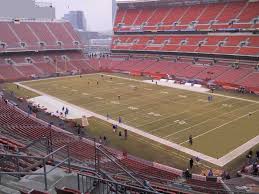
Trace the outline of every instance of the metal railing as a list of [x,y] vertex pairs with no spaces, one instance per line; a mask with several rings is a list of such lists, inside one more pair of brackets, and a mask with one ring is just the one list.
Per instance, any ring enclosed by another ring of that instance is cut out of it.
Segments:
[[[3,169],[5,161],[13,161],[15,165],[15,171],[9,171],[11,172],[5,171],[0,170],[0,185],[1,183],[1,179],[2,175],[12,175],[16,176],[20,179],[22,175],[40,175],[44,176],[44,180],[45,190],[48,190],[48,186],[47,175],[54,170],[62,165],[67,165],[70,173],[71,171],[69,146],[65,145],[61,147],[50,153],[43,157],[36,156],[20,155],[18,154],[20,153],[14,154],[4,154],[0,153],[1,163],[0,162],[1,169]],[[38,161],[36,165],[42,165],[43,167],[43,172],[29,172],[29,168],[28,171],[23,171],[20,166],[20,161],[24,159],[27,159],[34,160]],[[63,150],[65,150],[67,154],[65,158],[64,159],[57,162],[47,170],[47,164],[50,159],[56,154]]]
[[109,180],[104,178],[97,177],[92,175],[87,175],[82,173],[78,173],[77,176],[78,186],[78,190],[83,193],[88,192],[94,187],[96,189],[95,192],[96,194],[113,193],[125,193],[129,192],[134,193],[153,194],[157,194],[158,192],[143,188],[135,186],[128,185],[114,181]]

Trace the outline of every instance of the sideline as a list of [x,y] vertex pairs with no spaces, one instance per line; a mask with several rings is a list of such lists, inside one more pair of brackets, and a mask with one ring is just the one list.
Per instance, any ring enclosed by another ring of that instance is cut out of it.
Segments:
[[[120,127],[147,138],[167,146],[177,150],[185,153],[194,157],[198,157],[202,160],[206,161],[218,166],[222,167],[224,166],[242,154],[256,145],[259,144],[259,135],[256,137],[252,139],[235,149],[229,152],[229,153],[218,159],[211,157],[201,153],[182,146],[180,145],[164,139],[153,135],[136,128],[129,126],[125,124],[120,124],[119,125],[117,121],[111,119],[107,120],[105,116],[92,112],[88,110],[72,104],[54,97],[22,84],[24,82],[18,82],[14,83],[24,88],[39,94],[47,96],[56,100],[64,104],[66,104],[72,107],[78,109],[76,110],[81,111],[88,115],[90,115],[107,122],[112,124],[116,124]],[[214,94],[212,95],[216,95],[234,99],[242,100],[250,102],[259,103],[258,101],[255,101],[236,97],[232,97],[219,94]],[[103,75],[115,77],[122,79],[124,79],[145,83],[141,80],[137,80],[129,78],[125,78],[117,76],[109,75],[105,74]],[[37,81],[39,80],[34,80]]]

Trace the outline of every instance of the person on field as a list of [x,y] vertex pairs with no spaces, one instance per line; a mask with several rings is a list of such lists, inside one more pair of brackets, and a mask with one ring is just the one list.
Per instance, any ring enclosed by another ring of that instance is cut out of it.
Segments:
[[124,131],[124,136],[125,140],[127,140],[128,134],[128,132],[126,128]]
[[117,133],[117,128],[119,127],[115,124],[112,125],[113,131],[115,133]]
[[191,134],[189,137],[189,144],[192,145],[193,143],[193,139]]
[[193,164],[194,162],[192,158],[189,160],[190,169],[194,168],[193,167]]
[[69,109],[67,107],[65,111],[65,116],[67,116],[69,112]]
[[120,123],[122,123],[122,118],[120,116],[118,119],[119,124]]

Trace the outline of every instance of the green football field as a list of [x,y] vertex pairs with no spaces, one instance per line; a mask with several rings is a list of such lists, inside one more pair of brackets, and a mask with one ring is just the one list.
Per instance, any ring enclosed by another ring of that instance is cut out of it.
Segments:
[[[116,121],[120,116],[125,124],[135,127],[150,133],[207,155],[217,158],[221,157],[248,141],[259,134],[259,101],[240,100],[222,96],[214,96],[212,102],[208,102],[208,94],[204,94],[149,84],[138,81],[124,79],[117,77],[110,77],[105,74],[103,78],[100,74],[94,74],[81,77],[66,77],[62,78],[27,82],[23,84],[68,102],[105,116],[108,114]],[[193,135],[194,143],[191,147],[188,142],[189,135]],[[252,113],[251,117],[248,113]]]

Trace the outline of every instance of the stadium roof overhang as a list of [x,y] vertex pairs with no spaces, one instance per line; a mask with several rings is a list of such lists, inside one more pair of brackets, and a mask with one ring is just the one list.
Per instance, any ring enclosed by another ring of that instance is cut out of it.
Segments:
[[246,0],[117,0],[117,4],[119,7],[126,8],[145,7],[151,7],[170,6],[175,6],[190,5],[201,4],[216,3],[233,2],[248,1]]

